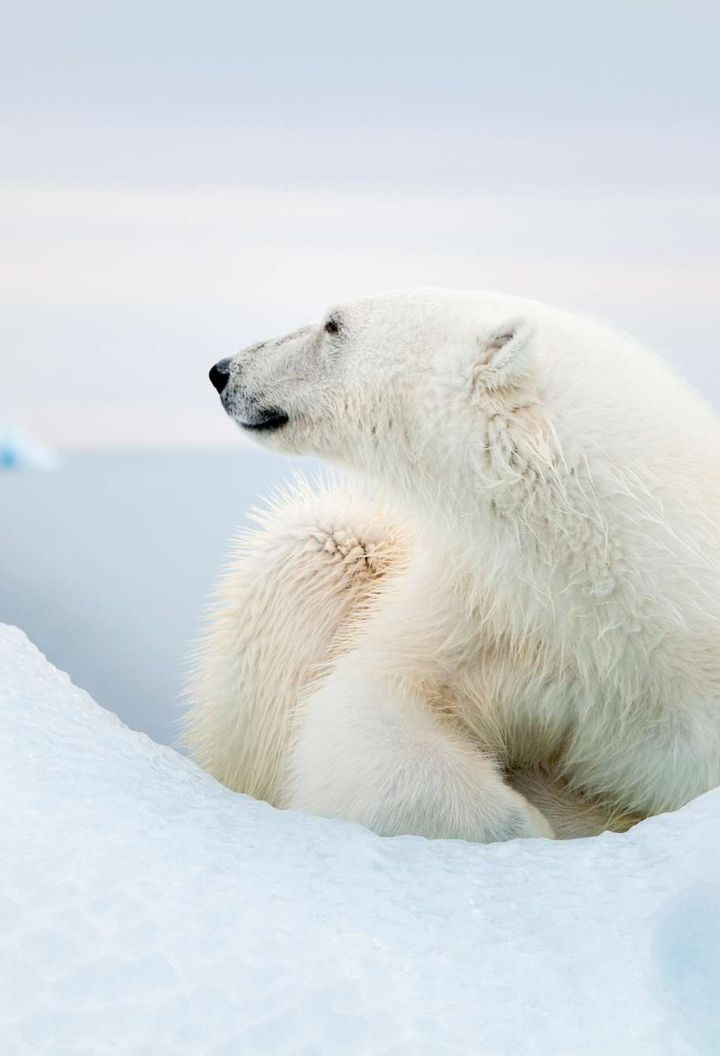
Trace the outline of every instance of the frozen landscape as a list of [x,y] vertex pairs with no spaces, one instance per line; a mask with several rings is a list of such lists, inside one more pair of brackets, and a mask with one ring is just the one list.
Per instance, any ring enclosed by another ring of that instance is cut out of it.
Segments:
[[3,1056],[101,1056],[105,1053],[210,1056],[470,1056],[548,1055],[713,1056],[720,1050],[720,848],[720,791],[708,793],[678,813],[649,820],[627,834],[563,843],[536,840],[486,846],[412,838],[382,839],[355,825],[285,813],[229,792],[173,751],[131,731],[50,665],[18,629],[0,627],[0,795],[5,806],[0,839],[0,1013]]
[[315,467],[245,448],[206,377],[212,363],[256,342],[322,318],[330,305],[388,289],[427,286],[503,289],[604,319],[655,347],[719,410],[720,186],[719,4],[386,4],[284,4],[68,3],[5,4],[0,42],[0,122],[6,147],[0,179],[0,862],[0,1056],[720,1056],[720,789],[622,835],[560,843],[540,840],[491,845],[380,838],[358,826],[283,812],[227,791],[176,750],[185,667],[232,537],[253,505],[299,469],[314,476]]

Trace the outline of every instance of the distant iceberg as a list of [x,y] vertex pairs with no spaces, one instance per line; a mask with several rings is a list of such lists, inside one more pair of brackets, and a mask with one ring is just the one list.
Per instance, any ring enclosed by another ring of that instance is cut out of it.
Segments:
[[0,470],[51,469],[56,465],[57,456],[54,451],[40,444],[22,430],[14,427],[0,425]]

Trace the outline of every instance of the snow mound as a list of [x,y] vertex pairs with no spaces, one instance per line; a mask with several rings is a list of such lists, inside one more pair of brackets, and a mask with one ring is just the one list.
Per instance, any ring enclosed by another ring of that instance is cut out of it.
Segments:
[[20,429],[0,425],[0,470],[7,469],[52,469],[56,464],[57,458],[56,453],[37,442]]
[[705,795],[680,812],[650,820],[629,833],[564,843],[540,840],[488,846],[413,838],[381,839],[357,826],[279,811],[227,791],[185,759],[126,728],[44,660],[19,630],[0,626],[0,1029],[3,1056],[100,1056],[104,1053],[206,1056],[442,1056],[696,1054],[720,1053],[720,791]]

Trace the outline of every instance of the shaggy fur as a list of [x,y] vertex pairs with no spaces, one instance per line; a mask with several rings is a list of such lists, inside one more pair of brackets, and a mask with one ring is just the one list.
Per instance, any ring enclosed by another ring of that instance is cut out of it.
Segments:
[[233,359],[222,402],[241,427],[274,450],[315,454],[351,471],[376,490],[363,499],[363,488],[297,489],[264,515],[259,531],[242,542],[225,580],[208,637],[200,650],[187,727],[189,742],[200,762],[230,787],[288,806],[354,819],[386,835],[403,832],[486,841],[541,834],[570,835],[629,825],[633,819],[676,807],[720,782],[720,438],[714,414],[653,354],[597,324],[532,302],[485,293],[413,290],[335,308],[323,323],[255,346]]

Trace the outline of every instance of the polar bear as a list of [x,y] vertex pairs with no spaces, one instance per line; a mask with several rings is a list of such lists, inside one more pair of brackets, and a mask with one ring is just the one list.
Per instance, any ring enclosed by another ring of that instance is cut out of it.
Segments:
[[246,434],[275,451],[318,456],[343,470],[343,484],[295,487],[259,516],[259,528],[239,542],[198,657],[186,730],[197,760],[227,786],[279,805],[357,821],[383,835],[406,833],[489,842],[522,836],[590,834],[679,806],[720,782],[720,433],[714,413],[655,354],[597,323],[532,301],[487,292],[417,290],[377,296],[333,308],[320,323],[254,345],[210,370],[226,411]]

